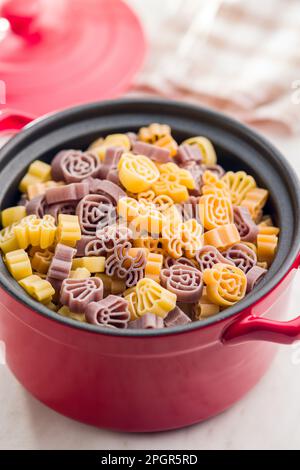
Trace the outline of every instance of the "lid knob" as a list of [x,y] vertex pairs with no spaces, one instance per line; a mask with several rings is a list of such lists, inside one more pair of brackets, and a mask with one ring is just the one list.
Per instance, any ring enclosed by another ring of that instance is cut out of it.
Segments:
[[36,19],[38,15],[40,8],[40,0],[26,0],[26,2],[23,0],[6,0],[3,5],[0,12],[2,17],[6,18],[9,21],[11,30],[18,35],[25,36],[29,35],[33,33],[33,26]]

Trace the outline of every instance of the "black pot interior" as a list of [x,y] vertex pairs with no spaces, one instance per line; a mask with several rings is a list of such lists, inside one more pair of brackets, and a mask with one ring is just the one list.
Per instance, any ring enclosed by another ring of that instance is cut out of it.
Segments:
[[[195,135],[203,135],[211,139],[217,151],[218,163],[228,170],[243,170],[255,177],[258,185],[269,190],[270,196],[264,212],[270,214],[281,230],[277,255],[269,271],[262,282],[242,301],[212,318],[183,327],[176,327],[162,330],[135,332],[131,330],[104,330],[109,334],[151,335],[166,334],[200,327],[237,313],[259,299],[277,284],[292,264],[299,251],[299,216],[300,200],[298,180],[294,172],[287,162],[273,146],[248,128],[218,113],[202,108],[177,102],[158,100],[120,100],[91,104],[69,109],[36,121],[8,142],[0,151],[0,209],[15,205],[20,195],[17,189],[20,180],[33,160],[38,159],[50,162],[58,151],[65,148],[86,149],[90,143],[98,137],[117,132],[135,131],[142,126],[153,122],[166,123],[171,126],[173,135],[178,142]],[[6,290],[23,302],[44,314],[77,327],[95,330],[94,326],[77,323],[54,314],[40,304],[29,298],[10,276],[1,259],[0,272],[0,282]]]

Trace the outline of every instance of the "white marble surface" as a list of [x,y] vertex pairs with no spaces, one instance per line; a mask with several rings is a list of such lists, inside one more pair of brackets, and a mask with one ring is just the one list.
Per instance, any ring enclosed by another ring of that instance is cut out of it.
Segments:
[[[0,365],[0,449],[162,449],[289,449],[300,448],[300,342],[293,347],[289,346],[280,347],[276,359],[268,373],[258,385],[242,400],[225,413],[198,425],[176,431],[152,434],[128,434],[112,432],[87,426],[68,419],[47,408],[27,393],[4,365]],[[300,161],[299,156],[300,138],[284,139],[275,139],[300,176]],[[300,280],[300,273],[298,273],[294,285],[290,303],[287,307],[291,318],[300,313],[300,291],[297,287]]]

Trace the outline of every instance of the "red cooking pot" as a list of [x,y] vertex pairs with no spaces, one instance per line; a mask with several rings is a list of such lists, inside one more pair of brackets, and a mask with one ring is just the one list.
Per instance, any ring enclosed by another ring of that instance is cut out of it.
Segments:
[[[277,343],[291,343],[300,338],[300,317],[288,322],[283,321],[290,286],[295,270],[299,265],[299,231],[300,195],[297,177],[287,162],[272,145],[243,125],[220,114],[209,110],[177,102],[157,100],[120,100],[85,105],[53,114],[29,124],[0,150],[0,204],[2,208],[15,204],[18,198],[17,187],[29,164],[35,159],[50,161],[56,152],[64,148],[86,148],[90,142],[102,135],[137,129],[152,122],[168,123],[172,128],[175,138],[180,141],[194,135],[204,135],[211,139],[216,147],[219,163],[227,169],[242,169],[254,175],[259,185],[269,189],[270,196],[266,212],[271,213],[281,230],[278,251],[270,270],[261,283],[245,299],[214,317],[187,325],[158,330],[127,330],[107,329],[77,322],[57,315],[27,296],[7,272],[1,260],[0,273],[0,337],[6,344],[7,364],[17,378],[36,398],[62,414],[93,425],[126,431],[155,431],[177,428],[195,423],[221,412],[238,400],[254,386],[267,370],[276,351]],[[2,130],[6,125],[19,128],[27,120],[15,117],[2,122]]]

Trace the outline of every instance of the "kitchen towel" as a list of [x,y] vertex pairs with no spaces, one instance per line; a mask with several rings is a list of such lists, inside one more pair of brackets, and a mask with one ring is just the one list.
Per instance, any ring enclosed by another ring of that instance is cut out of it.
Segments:
[[254,126],[262,126],[270,128],[274,131],[296,132],[300,130],[300,36],[299,32],[300,10],[300,0],[165,0],[164,2],[152,0],[129,0],[142,17],[147,31],[150,45],[148,57],[143,69],[135,81],[134,94],[146,93],[186,100],[208,105],[228,113]]

